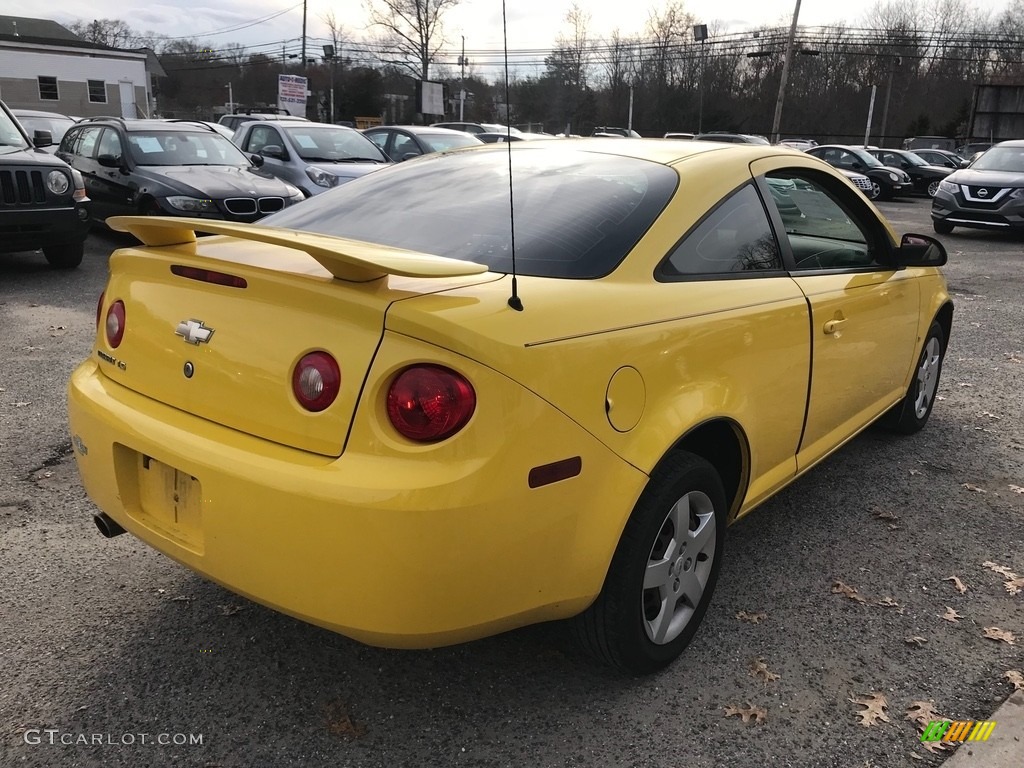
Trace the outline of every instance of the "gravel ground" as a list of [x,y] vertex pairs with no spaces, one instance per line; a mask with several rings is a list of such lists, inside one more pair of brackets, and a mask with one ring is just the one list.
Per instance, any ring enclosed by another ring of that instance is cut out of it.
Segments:
[[[936,406],[927,429],[906,439],[871,430],[729,530],[721,579],[704,625],[683,657],[666,672],[644,679],[624,679],[578,657],[558,625],[533,627],[454,648],[419,653],[373,649],[264,609],[203,580],[128,536],[106,541],[97,533],[69,451],[64,387],[72,368],[90,352],[95,307],[110,250],[128,242],[109,235],[91,235],[85,266],[71,274],[50,272],[38,253],[4,256],[0,265],[0,538],[0,766],[416,766],[632,766],[705,768],[931,766],[944,758],[924,751],[905,712],[913,701],[930,701],[938,713],[956,719],[985,719],[1013,689],[1003,673],[1022,668],[1019,647],[982,636],[986,626],[1010,631],[1024,642],[1024,595],[1011,595],[987,561],[1024,575],[1024,494],[1011,488],[1024,486],[1024,242],[1019,238],[959,230],[941,238],[951,254],[947,274],[956,302],[954,328]],[[881,205],[900,231],[930,232],[927,200],[915,199]],[[887,721],[862,727],[854,702],[877,691],[888,700]],[[762,724],[724,716],[726,707],[763,707]],[[766,681],[750,673],[758,658],[777,679]],[[837,580],[853,588],[863,602],[832,591]],[[956,623],[941,618],[949,608],[961,615]]]

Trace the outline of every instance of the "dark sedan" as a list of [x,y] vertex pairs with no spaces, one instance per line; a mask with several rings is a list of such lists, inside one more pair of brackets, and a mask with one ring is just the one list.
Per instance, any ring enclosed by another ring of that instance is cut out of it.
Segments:
[[872,155],[885,165],[900,169],[907,173],[913,182],[915,190],[930,197],[934,197],[940,182],[952,172],[951,168],[931,165],[912,151],[882,148],[869,150]]
[[939,184],[938,190],[932,201],[933,230],[943,235],[952,232],[955,226],[1008,231],[1024,231],[1024,139],[999,143],[987,151],[968,168],[955,171]]
[[378,126],[362,130],[364,134],[395,162],[403,161],[429,153],[480,145],[485,143],[472,134],[435,126],[417,126],[411,125],[393,126]]
[[915,149],[911,151],[927,163],[934,166],[945,167],[954,170],[965,167],[969,164],[969,161],[954,152],[946,150],[932,148],[934,149]]
[[854,171],[868,176],[872,183],[872,190],[866,193],[871,200],[890,199],[898,195],[909,193],[914,186],[910,176],[901,169],[884,165],[865,149],[841,145],[821,145],[806,150],[807,154],[820,158],[836,168]]
[[147,214],[196,217],[251,222],[305,198],[299,189],[258,169],[240,149],[210,127],[196,123],[153,120],[125,120],[118,118],[92,118],[71,127],[56,154],[82,173],[92,204],[93,221],[102,221],[113,215]]

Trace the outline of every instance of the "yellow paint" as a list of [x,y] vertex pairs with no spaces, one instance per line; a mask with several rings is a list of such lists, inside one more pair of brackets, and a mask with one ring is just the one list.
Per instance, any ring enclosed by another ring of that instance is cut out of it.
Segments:
[[[266,605],[369,643],[399,647],[427,647],[467,640],[533,622],[575,615],[591,603],[601,587],[623,527],[656,464],[688,431],[711,420],[727,420],[743,443],[741,487],[730,516],[743,515],[874,420],[906,392],[928,326],[949,298],[941,274],[926,268],[864,274],[661,282],[651,278],[658,263],[719,198],[773,166],[801,165],[837,175],[813,157],[767,147],[679,146],[689,143],[592,141],[578,143],[595,151],[641,155],[679,170],[680,190],[622,266],[600,281],[519,277],[523,313],[508,308],[509,279],[476,265],[316,235],[205,220],[111,219],[152,245],[115,253],[104,305],[125,301],[127,332],[115,351],[98,332],[95,350],[124,363],[123,369],[91,354],[68,385],[70,430],[89,450],[75,454],[85,487],[97,506],[140,539],[209,578]],[[437,444],[414,444],[396,434],[384,410],[388,388],[397,372],[417,361],[448,366],[469,379],[477,395],[476,412],[460,434]],[[294,362],[311,350],[326,350],[340,362],[342,384],[337,401],[322,414],[305,413],[290,392]],[[577,456],[583,461],[581,475],[531,490],[527,482],[531,468]],[[241,290],[171,276],[169,264],[205,267],[246,278]],[[192,318],[215,330],[208,344],[190,345],[174,333],[176,324]],[[223,235],[194,240],[195,230]]]

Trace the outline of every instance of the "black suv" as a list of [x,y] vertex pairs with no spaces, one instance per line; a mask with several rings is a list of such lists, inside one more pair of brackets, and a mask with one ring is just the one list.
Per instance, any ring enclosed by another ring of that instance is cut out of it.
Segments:
[[88,202],[82,177],[66,163],[41,150],[52,143],[49,131],[36,131],[32,142],[4,104],[0,101],[0,252],[10,252],[42,249],[44,257],[53,268],[73,269],[81,263],[88,226]]
[[83,174],[86,189],[92,201],[91,210],[93,220],[100,222],[113,215],[168,215],[251,222],[305,198],[299,189],[262,171],[236,146],[210,126],[192,121],[135,120],[108,117],[83,120],[68,130],[56,154]]

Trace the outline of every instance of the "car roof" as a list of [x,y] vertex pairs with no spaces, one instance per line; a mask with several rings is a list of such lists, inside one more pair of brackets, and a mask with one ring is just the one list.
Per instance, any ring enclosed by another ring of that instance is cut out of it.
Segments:
[[74,120],[68,116],[60,113],[28,109],[10,108],[11,113],[17,116],[34,117],[39,117],[58,118],[72,120]]
[[119,125],[127,132],[181,131],[190,127],[197,132],[205,132],[215,133],[212,127],[199,120],[179,119],[126,119],[115,117],[91,117],[80,120],[77,125],[87,125],[91,124],[104,125]]
[[396,129],[405,131],[415,134],[430,134],[434,135],[443,134],[458,134],[467,135],[462,131],[455,130],[433,125],[428,126],[418,125],[383,125],[379,126],[373,126],[363,130],[365,132],[383,129]]

